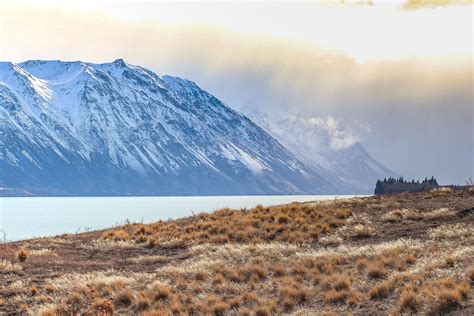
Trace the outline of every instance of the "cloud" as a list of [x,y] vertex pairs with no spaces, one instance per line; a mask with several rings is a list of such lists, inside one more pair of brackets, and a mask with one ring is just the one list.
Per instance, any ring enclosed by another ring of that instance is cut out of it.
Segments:
[[312,117],[307,120],[307,122],[318,127],[326,132],[330,139],[329,146],[334,150],[340,150],[348,148],[360,141],[356,136],[353,135],[351,131],[346,129],[342,128],[340,122],[336,119],[330,116],[325,117],[327,118],[319,117]]
[[329,5],[348,6],[355,6],[353,7],[362,6],[374,6],[374,1],[372,0],[324,0],[320,2],[324,5]]
[[408,10],[413,9],[415,9],[431,7],[431,8],[436,7],[453,5],[466,4],[471,4],[474,2],[471,0],[408,0],[403,4],[403,8]]

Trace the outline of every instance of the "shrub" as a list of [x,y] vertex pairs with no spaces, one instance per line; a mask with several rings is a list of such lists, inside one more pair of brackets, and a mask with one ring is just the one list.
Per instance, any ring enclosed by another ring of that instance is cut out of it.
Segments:
[[362,270],[363,270],[367,267],[369,263],[367,259],[363,258],[358,258],[356,261],[356,263],[357,269]]
[[272,311],[270,307],[266,306],[260,306],[255,309],[255,316],[268,316],[272,315]]
[[386,298],[390,295],[393,286],[391,282],[387,281],[386,281],[377,285],[373,288],[370,290],[369,294],[372,300],[373,299],[381,299]]
[[377,264],[374,264],[369,267],[368,274],[369,278],[373,279],[377,279],[386,277],[388,275],[388,271],[383,267]]
[[460,294],[463,299],[466,299],[468,296],[470,289],[470,288],[469,284],[465,281],[464,281],[460,283],[455,287]]
[[212,307],[214,314],[219,315],[223,314],[228,308],[228,307],[227,303],[223,302],[216,302]]
[[474,266],[472,266],[468,269],[467,274],[468,278],[473,282],[474,282]]
[[214,276],[212,281],[213,285],[215,285],[223,283],[225,279],[223,275],[222,274],[218,274]]
[[364,238],[372,236],[374,234],[374,230],[373,228],[360,224],[358,224],[353,227],[353,231],[352,236],[356,238]]
[[331,303],[333,304],[338,303],[342,303],[346,301],[350,296],[350,292],[348,290],[340,291],[331,290],[324,295],[324,301],[327,303]]
[[430,310],[430,314],[436,315],[449,313],[460,307],[461,300],[462,296],[458,290],[454,289],[444,289],[439,292],[433,305],[432,309]]
[[167,287],[165,286],[159,285],[154,288],[154,299],[157,300],[167,300],[171,294],[171,290]]
[[240,309],[239,307],[238,314],[241,316],[250,316],[251,314],[251,310],[246,307],[241,307]]
[[172,299],[169,305],[169,307],[170,311],[174,314],[179,314],[179,313],[183,308],[182,304],[177,300],[179,299]]
[[448,187],[440,187],[438,188],[433,189],[430,191],[433,195],[434,196],[438,197],[440,196],[444,196],[453,193],[453,189]]
[[241,304],[242,303],[240,298],[238,297],[231,299],[229,303],[230,304],[230,308],[235,309],[237,309]]
[[278,217],[277,219],[279,224],[286,224],[290,221],[290,217],[288,215],[284,214],[283,214],[279,216]]
[[204,281],[207,277],[208,275],[206,271],[202,270],[198,271],[197,271],[194,276],[196,280],[200,281]]
[[340,276],[336,276],[332,281],[334,289],[334,290],[339,291],[346,290],[350,288],[350,279],[347,277]]
[[124,306],[128,306],[132,304],[134,297],[132,291],[128,290],[123,290],[116,295],[115,299],[115,303],[118,305]]
[[334,216],[339,219],[346,219],[352,215],[352,213],[351,209],[347,208],[340,208],[335,210]]
[[417,312],[420,307],[421,303],[419,298],[418,296],[413,290],[409,289],[402,292],[400,296],[400,311],[405,312],[409,311],[413,312]]
[[[285,275],[287,270],[286,266],[281,264],[278,264],[273,268],[274,272],[274,276],[277,277],[281,277]],[[472,270],[474,271],[474,267]]]
[[150,306],[150,301],[147,296],[142,293],[141,293],[135,304],[136,308],[140,311],[142,311],[148,309]]
[[296,303],[303,302],[309,299],[310,295],[310,293],[304,289],[299,287],[295,285],[291,286],[285,286],[281,288],[280,288],[279,292],[281,297],[290,301],[295,301]]
[[126,241],[131,239],[129,233],[122,229],[112,229],[114,230],[109,230],[103,233],[102,238],[105,239],[116,241]]
[[446,258],[445,265],[443,266],[448,267],[454,267],[455,263],[455,258],[452,256],[450,256]]
[[92,311],[96,313],[96,314],[107,315],[113,315],[115,310],[114,305],[110,300],[98,298],[94,300],[92,307]]
[[49,283],[47,284],[42,288],[48,293],[52,293],[56,291],[56,287],[53,284]]
[[28,250],[25,247],[21,246],[16,254],[17,259],[21,262],[25,262],[29,255],[29,254]]

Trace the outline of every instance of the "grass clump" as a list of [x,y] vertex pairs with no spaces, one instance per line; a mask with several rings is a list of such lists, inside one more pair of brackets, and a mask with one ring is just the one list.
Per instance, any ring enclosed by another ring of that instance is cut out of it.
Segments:
[[444,289],[437,294],[435,298],[435,302],[430,310],[429,314],[434,315],[446,314],[455,310],[461,306],[462,296],[460,292],[455,289]]
[[92,304],[90,312],[99,315],[113,315],[115,310],[115,307],[112,301],[108,299],[96,298]]
[[[202,213],[189,218],[171,222],[167,221],[162,221],[149,225],[127,225],[119,229],[114,229],[104,232],[102,238],[116,241],[133,240],[139,243],[145,243],[151,240],[155,243],[159,241],[161,246],[172,240],[183,242],[223,244],[235,242],[240,243],[272,242],[312,243],[318,240],[321,234],[326,234],[344,225],[352,215],[352,210],[346,208],[294,203],[296,204],[267,207],[258,206],[250,210],[233,210],[225,208],[212,213]],[[186,223],[182,225],[177,225],[180,221]]]
[[128,306],[132,304],[134,299],[134,295],[132,291],[128,289],[125,289],[117,294],[114,300],[116,305],[121,306]]
[[154,299],[157,300],[166,300],[170,297],[171,293],[172,293],[170,288],[166,286],[160,285],[159,285],[154,288]]
[[421,301],[417,293],[415,293],[412,289],[408,289],[404,291],[403,291],[400,296],[400,311],[403,312],[409,312],[416,313],[419,309],[421,305]]
[[324,301],[331,304],[342,303],[346,302],[351,295],[351,292],[347,290],[341,291],[331,290],[324,295]]
[[388,297],[393,289],[393,284],[389,281],[385,281],[381,283],[380,283],[370,290],[369,295],[371,299],[383,299]]
[[384,278],[388,275],[388,271],[381,265],[377,263],[376,263],[369,266],[368,271],[367,273],[369,278],[374,279],[379,279]]
[[[131,238],[130,234],[126,231],[122,229],[112,229],[114,230],[110,230],[103,233],[102,238],[107,240],[120,241],[126,241],[131,239]],[[139,235],[138,238],[140,238]],[[139,241],[139,239],[136,240]]]
[[26,261],[29,256],[29,253],[26,247],[21,246],[17,252],[16,255],[17,259],[21,262],[22,262]]

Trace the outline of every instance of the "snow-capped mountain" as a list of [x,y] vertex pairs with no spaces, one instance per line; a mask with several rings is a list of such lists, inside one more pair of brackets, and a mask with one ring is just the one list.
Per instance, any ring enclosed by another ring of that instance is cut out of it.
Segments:
[[372,193],[375,181],[397,174],[382,165],[374,159],[348,130],[341,127],[338,121],[330,117],[325,118],[300,115],[293,115],[286,113],[274,113],[270,115],[246,106],[242,111],[257,124],[263,128],[273,136],[299,159],[304,162],[334,185],[345,192],[358,193]]
[[0,187],[16,188],[37,194],[78,195],[125,195],[266,194],[299,193],[340,193],[344,190],[295,157],[275,139],[245,116],[233,110],[189,80],[166,76],[159,76],[147,69],[117,60],[111,63],[97,64],[81,62],[43,61],[29,61],[17,64],[8,62],[0,62]]

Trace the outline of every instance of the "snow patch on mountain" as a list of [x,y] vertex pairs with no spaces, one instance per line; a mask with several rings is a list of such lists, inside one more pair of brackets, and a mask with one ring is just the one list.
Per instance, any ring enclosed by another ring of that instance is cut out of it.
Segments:
[[233,110],[189,80],[168,76],[160,76],[145,68],[131,65],[119,59],[111,63],[98,64],[82,62],[43,61],[37,60],[20,63],[0,63],[0,186],[19,188],[41,194],[103,195],[142,194],[254,194],[309,193],[339,193],[343,191],[308,165],[297,158],[268,133],[245,116]]

